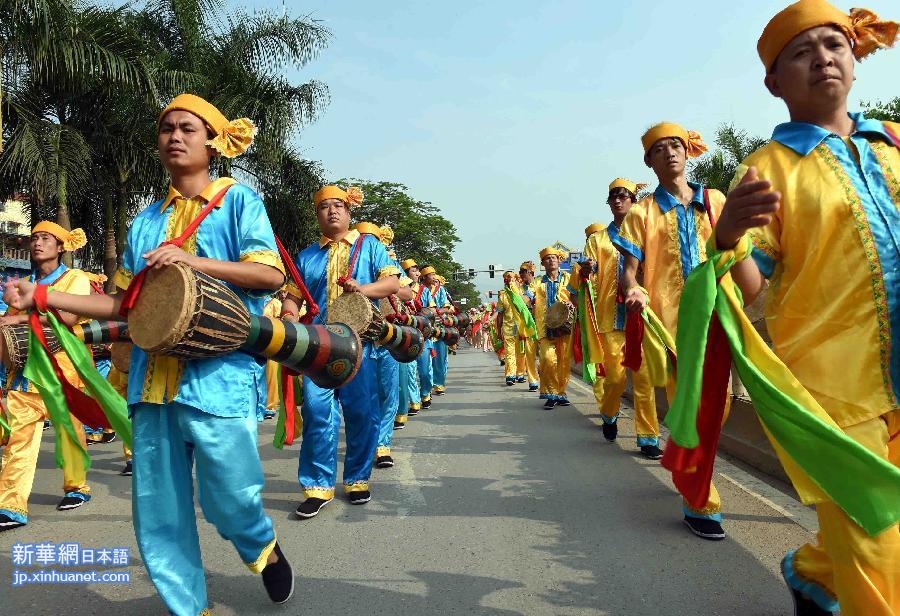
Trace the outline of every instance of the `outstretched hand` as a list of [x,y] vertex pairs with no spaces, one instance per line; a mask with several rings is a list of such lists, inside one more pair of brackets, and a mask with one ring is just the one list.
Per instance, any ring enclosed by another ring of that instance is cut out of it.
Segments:
[[769,225],[780,206],[780,192],[772,190],[772,184],[768,181],[759,179],[756,167],[750,167],[740,182],[728,195],[721,215],[716,225],[716,239],[718,248],[724,250],[733,248],[748,229]]
[[165,244],[150,251],[143,255],[147,266],[157,269],[172,264],[181,262],[193,267],[195,256],[188,253],[181,248],[172,244]]

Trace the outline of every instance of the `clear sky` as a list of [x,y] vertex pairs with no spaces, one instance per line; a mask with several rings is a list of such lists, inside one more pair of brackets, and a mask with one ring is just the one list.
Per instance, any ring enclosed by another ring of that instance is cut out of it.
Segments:
[[[434,203],[457,226],[461,240],[454,253],[463,266],[485,269],[490,262],[513,268],[556,239],[576,248],[583,247],[585,225],[611,220],[605,201],[609,181],[618,176],[651,183],[653,173],[644,166],[639,139],[646,127],[666,119],[700,132],[711,146],[716,127],[725,121],[764,137],[787,116],[782,103],[765,92],[755,42],[768,19],[788,3],[784,0],[737,2],[696,1],[460,0],[453,2],[334,0],[289,0],[286,5],[293,15],[308,14],[323,21],[334,35],[329,48],[295,78],[326,81],[333,100],[321,119],[304,130],[301,145],[305,156],[322,161],[329,176],[398,181],[407,185],[414,197]],[[899,96],[900,48],[878,52],[859,65],[851,103]],[[884,17],[900,20],[898,0],[860,0],[852,4],[839,0],[842,9],[860,4]],[[503,282],[483,275],[477,279],[480,289],[498,288]]]

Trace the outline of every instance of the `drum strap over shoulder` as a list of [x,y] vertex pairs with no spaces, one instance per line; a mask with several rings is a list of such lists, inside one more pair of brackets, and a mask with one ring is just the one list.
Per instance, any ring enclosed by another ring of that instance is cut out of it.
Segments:
[[[230,184],[218,192],[206,205],[197,216],[187,227],[181,235],[174,239],[163,242],[160,246],[173,245],[181,248],[185,242],[195,233],[202,222],[224,198],[227,192],[234,184]],[[119,312],[120,316],[127,317],[128,313],[134,306],[140,293],[148,267],[145,267],[134,277],[125,292]]]
[[278,250],[282,260],[291,278],[300,291],[302,296],[301,298],[307,306],[307,311],[301,319],[302,323],[309,324],[319,314],[320,310],[310,293],[296,265],[285,247],[278,236],[275,234],[275,239]]

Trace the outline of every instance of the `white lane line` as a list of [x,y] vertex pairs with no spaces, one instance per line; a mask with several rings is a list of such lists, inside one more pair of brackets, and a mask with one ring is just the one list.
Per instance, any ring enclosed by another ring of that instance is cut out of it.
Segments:
[[[818,521],[814,510],[804,505],[791,495],[786,493],[758,478],[737,466],[721,456],[717,456],[716,464],[717,474],[791,521],[808,531],[815,533],[818,529]],[[573,384],[579,389],[589,394],[593,403],[593,389],[573,375],[569,385]],[[622,398],[623,409],[634,411],[627,401]],[[668,440],[668,431],[661,425],[662,436]],[[669,484],[668,472],[663,470],[662,475]],[[621,417],[630,417],[625,413],[621,413]],[[593,423],[600,424],[599,420]],[[658,473],[652,473],[659,477]]]

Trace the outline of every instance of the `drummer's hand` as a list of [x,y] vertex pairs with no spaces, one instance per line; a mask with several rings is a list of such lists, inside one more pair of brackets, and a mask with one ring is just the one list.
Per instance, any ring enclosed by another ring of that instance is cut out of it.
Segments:
[[343,286],[344,293],[355,293],[360,292],[360,283],[354,279],[351,278],[346,281]]
[[592,272],[593,274],[594,263],[593,259],[589,258],[579,263],[580,267],[580,276],[585,279],[589,277]]
[[196,257],[186,252],[181,248],[171,244],[166,244],[148,252],[143,255],[147,266],[157,269],[169,265],[176,263],[184,263],[192,267]]
[[[3,297],[3,301],[9,306],[19,310],[30,310],[34,305],[33,297],[36,286],[35,284],[23,279],[12,279],[7,281]],[[13,324],[22,322],[15,316],[5,317],[5,319],[17,319],[11,323]]]
[[625,292],[624,304],[629,311],[641,313],[648,304],[649,299],[640,287],[634,286]]

